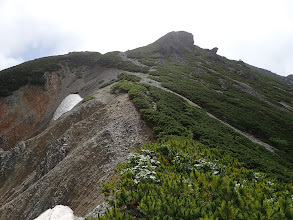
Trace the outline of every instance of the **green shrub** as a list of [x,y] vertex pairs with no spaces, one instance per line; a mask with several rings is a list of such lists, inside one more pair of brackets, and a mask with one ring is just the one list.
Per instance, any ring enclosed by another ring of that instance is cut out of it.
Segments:
[[115,68],[124,70],[132,72],[140,72],[147,73],[149,69],[148,67],[143,67],[136,65],[130,61],[123,61],[121,57],[119,56],[119,52],[110,52],[101,56],[97,62],[99,65],[110,68]]
[[140,109],[146,109],[150,108],[150,104],[146,99],[140,98],[134,98],[132,101],[137,108]]
[[122,74],[118,75],[118,79],[121,80],[125,80],[133,82],[138,82],[142,79],[140,77],[126,73],[120,73]]
[[[154,132],[159,140],[166,140],[175,136],[181,136],[195,139],[211,148],[215,148],[219,147],[235,157],[244,164],[245,168],[254,169],[264,172],[269,176],[282,181],[290,182],[293,178],[293,174],[290,168],[291,164],[286,162],[280,157],[276,157],[275,154],[268,151],[263,147],[252,142],[216,120],[208,116],[204,110],[193,107],[189,105],[181,98],[176,95],[157,88],[150,85],[140,84],[134,84],[126,82],[120,82],[111,88],[113,90],[123,92],[128,92],[132,100],[139,98],[134,103],[137,108],[141,110],[141,117],[152,127]],[[154,102],[156,106],[156,111],[150,106]]]
[[132,84],[127,82],[121,81],[123,82],[119,82],[112,87],[111,90],[112,93],[124,92],[128,92],[129,90],[134,89],[140,91],[142,92],[140,93],[145,93],[147,90],[147,88],[141,85],[137,84],[138,83]]
[[279,149],[287,149],[289,145],[288,146],[288,141],[283,139],[277,138],[270,138],[269,140],[272,145],[277,147]]
[[[280,82],[277,76],[272,77],[254,72],[255,68],[240,66],[239,62],[227,60],[224,57],[212,56],[206,51],[196,47],[194,53],[186,53],[183,57],[186,62],[185,66],[177,63],[173,58],[163,57],[167,65],[156,65],[157,72],[150,72],[154,79],[161,82],[163,86],[189,99],[217,117],[237,128],[242,131],[252,134],[259,139],[272,145],[278,150],[278,154],[283,158],[276,163],[287,164],[285,165],[291,172],[293,168],[293,151],[291,146],[293,146],[293,135],[287,135],[293,133],[293,122],[292,113],[278,110],[269,103],[282,108],[278,102],[293,103],[293,95],[286,93],[289,88]],[[248,86],[262,96],[266,99],[263,101],[245,91],[245,86]],[[226,91],[221,86],[221,80],[225,80]],[[281,141],[273,141],[271,137],[277,137]],[[208,138],[204,142],[212,141],[215,141]],[[201,73],[194,71],[200,69]],[[241,72],[242,76],[236,74]],[[237,147],[236,151],[240,151]]]
[[129,90],[128,93],[129,97],[131,100],[135,98],[142,98],[140,99],[146,98],[146,96],[144,92],[145,91],[140,90],[142,89],[133,88]]
[[44,73],[48,72],[49,73],[55,71],[62,69],[61,68],[60,64],[64,65],[73,66],[88,65],[90,66],[96,64],[97,60],[101,55],[100,53],[92,52],[77,52],[73,53],[70,53],[66,55],[46,57],[29,61],[13,67],[0,71],[0,96],[5,97],[12,94],[12,92],[17,90],[21,87],[26,85],[30,83],[36,85],[42,86],[45,85]]
[[128,162],[119,166],[117,173],[120,177],[115,183],[106,184],[108,200],[113,208],[107,211],[106,215],[97,219],[221,219],[293,219],[293,204],[292,200],[293,190],[292,184],[284,184],[272,179],[267,179],[265,175],[245,168],[234,158],[218,149],[209,149],[200,143],[181,138],[176,138],[166,142],[149,144],[129,156]]
[[44,76],[44,72],[40,70],[34,70],[29,74],[28,81],[29,83],[39,85],[43,85],[45,84],[45,80],[43,74]]
[[115,78],[114,80],[113,78],[112,80],[104,83],[99,87],[102,88],[103,88],[108,86],[116,82]]

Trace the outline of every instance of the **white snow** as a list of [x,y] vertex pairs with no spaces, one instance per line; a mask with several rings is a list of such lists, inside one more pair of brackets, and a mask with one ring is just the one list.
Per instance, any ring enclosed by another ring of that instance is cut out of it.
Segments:
[[58,205],[53,208],[54,209],[49,209],[44,212],[39,216],[36,218],[34,219],[37,220],[74,220],[74,215],[72,210],[70,207],[61,205]]
[[81,101],[83,99],[77,94],[70,94],[63,100],[56,110],[53,116],[53,121],[57,120],[60,116],[69,111]]

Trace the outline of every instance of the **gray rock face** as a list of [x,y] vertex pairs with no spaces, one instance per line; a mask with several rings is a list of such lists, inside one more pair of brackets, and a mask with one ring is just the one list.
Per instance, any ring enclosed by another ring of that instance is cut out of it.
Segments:
[[158,40],[155,43],[159,45],[159,50],[158,52],[164,55],[178,54],[179,55],[183,54],[186,50],[189,51],[194,47],[194,44],[193,35],[190,33],[182,31],[177,31],[179,32],[171,32],[162,37]]
[[78,105],[73,109],[63,115],[43,132],[31,139],[20,143],[15,147],[0,154],[0,219],[16,220],[20,219],[27,220],[33,219],[46,210],[60,204],[69,206],[77,216],[84,216],[100,204],[103,199],[101,183],[107,180],[109,176],[113,174],[113,170],[120,162],[124,161],[131,150],[153,140],[152,131],[141,118],[135,107],[129,100],[127,94],[112,95],[108,90],[97,94],[94,99]]
[[219,80],[222,90],[227,91],[227,84],[226,86],[227,81],[224,79],[219,79]]
[[252,74],[247,74],[240,70],[241,71],[235,71],[236,74],[242,77],[255,81],[256,80],[255,76],[251,75]]
[[197,67],[196,67],[194,71],[195,74],[203,73],[207,73],[206,72],[204,69]]

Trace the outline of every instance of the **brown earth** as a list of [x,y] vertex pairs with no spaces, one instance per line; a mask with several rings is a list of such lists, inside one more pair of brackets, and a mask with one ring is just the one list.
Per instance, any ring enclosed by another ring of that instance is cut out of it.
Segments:
[[14,94],[13,98],[9,97],[5,99],[0,99],[0,135],[1,133],[0,142],[0,146],[4,150],[8,150],[20,141],[31,136],[37,130],[37,126],[45,112],[49,104],[52,100],[48,92],[45,92],[42,88],[34,86],[29,86],[20,89]]

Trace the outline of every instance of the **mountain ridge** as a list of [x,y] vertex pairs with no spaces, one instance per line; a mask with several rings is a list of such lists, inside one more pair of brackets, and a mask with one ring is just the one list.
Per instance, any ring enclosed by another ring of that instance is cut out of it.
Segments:
[[[138,148],[148,142],[161,142],[177,136],[204,144],[208,150],[218,148],[238,159],[247,169],[255,169],[281,182],[292,182],[293,173],[292,148],[293,103],[292,86],[278,76],[276,77],[243,62],[230,60],[216,54],[216,49],[205,50],[195,46],[192,34],[185,32],[171,32],[149,45],[125,52],[110,52],[103,55],[99,53],[76,53],[34,61],[0,72],[0,110],[1,114],[0,147],[5,151],[0,151],[1,176],[0,189],[0,216],[11,219],[32,219],[48,208],[61,203],[71,206],[76,214],[84,216],[102,202],[102,190],[101,183],[109,179],[118,163],[126,161],[127,156],[133,147]],[[65,97],[73,93],[78,93],[84,98],[82,102],[55,122],[51,122],[54,112]],[[249,141],[249,136],[261,141],[261,145]],[[101,171],[99,167],[108,167],[103,174],[93,174]],[[76,182],[81,175],[84,186]],[[109,159],[103,162],[97,162],[104,156]],[[29,201],[25,198],[30,198],[29,208],[24,205]],[[273,152],[266,150],[263,143],[267,143],[267,148]],[[19,202],[22,206],[13,209]],[[248,139],[238,134],[242,132]],[[88,169],[84,174],[79,172]],[[71,197],[70,191],[74,192]]]

